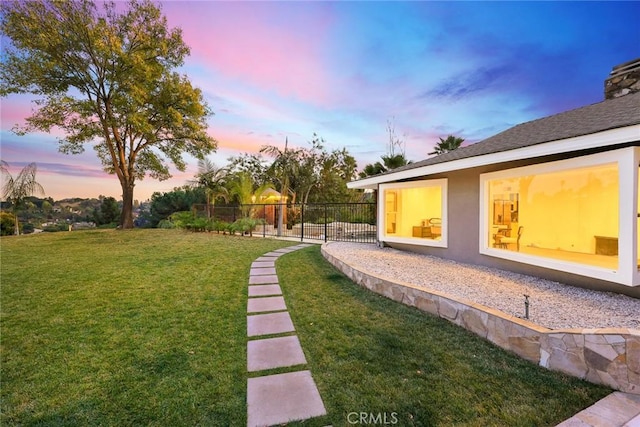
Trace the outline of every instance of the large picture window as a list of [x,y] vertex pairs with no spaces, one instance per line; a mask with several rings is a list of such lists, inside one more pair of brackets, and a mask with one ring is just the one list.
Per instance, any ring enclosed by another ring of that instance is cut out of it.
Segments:
[[480,253],[509,260],[632,286],[640,286],[640,245],[638,233],[640,226],[640,175],[639,171],[640,147],[629,147],[613,151],[488,173],[480,174]]
[[380,217],[384,219],[384,224],[380,232],[382,241],[409,242],[437,246],[446,246],[446,179],[432,180],[380,185],[381,201],[380,205],[382,210]]
[[570,163],[559,162],[555,164],[540,165],[483,175],[485,214],[484,241],[489,253],[497,255],[501,252],[515,254],[515,259],[523,255],[566,263],[578,264],[614,271],[619,267],[619,196],[620,192],[619,167],[617,162],[570,167]]

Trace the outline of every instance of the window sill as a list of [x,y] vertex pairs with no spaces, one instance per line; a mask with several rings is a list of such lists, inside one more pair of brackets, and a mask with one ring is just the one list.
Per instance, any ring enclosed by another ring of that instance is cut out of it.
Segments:
[[406,244],[432,247],[447,248],[448,246],[446,241],[444,238],[438,240],[426,238],[408,237],[397,237],[386,235],[379,239],[384,242],[397,243],[401,243]]

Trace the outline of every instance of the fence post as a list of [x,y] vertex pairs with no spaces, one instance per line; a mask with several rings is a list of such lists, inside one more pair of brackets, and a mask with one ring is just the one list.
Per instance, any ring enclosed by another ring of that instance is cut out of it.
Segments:
[[263,238],[267,237],[266,236],[266,227],[267,223],[266,218],[266,205],[264,205],[262,206],[263,212]]
[[325,244],[328,240],[328,233],[327,214],[327,205],[325,202],[324,207],[324,238]]
[[305,203],[301,204],[301,236],[300,241],[303,242],[304,240],[304,204]]

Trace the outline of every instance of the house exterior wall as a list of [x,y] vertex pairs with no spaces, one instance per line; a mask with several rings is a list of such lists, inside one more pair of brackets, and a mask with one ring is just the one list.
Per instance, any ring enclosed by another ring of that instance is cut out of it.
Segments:
[[[448,216],[446,225],[448,229],[448,247],[438,247],[416,244],[384,242],[389,246],[399,249],[422,253],[467,263],[503,269],[585,288],[621,293],[640,298],[640,286],[632,287],[580,275],[481,254],[479,250],[480,221],[481,215],[480,175],[491,172],[579,157],[589,154],[611,150],[611,146],[606,150],[592,150],[562,155],[557,155],[449,172],[423,177],[419,179],[433,179],[446,178],[448,182]],[[636,142],[628,145],[640,145]]]

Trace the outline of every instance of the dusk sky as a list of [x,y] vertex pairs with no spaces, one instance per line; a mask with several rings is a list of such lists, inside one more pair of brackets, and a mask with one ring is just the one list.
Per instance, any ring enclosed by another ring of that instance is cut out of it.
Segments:
[[[517,124],[603,100],[603,83],[613,66],[640,57],[640,2],[257,2],[177,1],[160,3],[171,28],[180,27],[191,52],[182,70],[201,91],[215,114],[209,120],[209,134],[220,142],[217,152],[209,157],[220,167],[226,164],[228,158],[245,152],[256,153],[263,144],[284,146],[285,137],[293,146],[307,146],[314,133],[324,138],[329,149],[345,147],[357,159],[359,168],[378,160],[387,151],[387,120],[393,120],[397,136],[406,142],[406,157],[414,161],[427,158],[438,138],[453,134],[472,144]],[[55,134],[14,135],[10,130],[30,113],[33,96],[12,96],[1,99],[1,159],[9,163],[13,174],[32,161],[38,164],[37,180],[45,187],[46,195],[54,198],[111,196],[121,200],[121,190],[116,176],[106,174],[90,145],[82,155],[59,154]],[[172,169],[173,179],[161,182],[148,178],[137,183],[134,198],[147,200],[154,191],[169,191],[184,184],[196,174],[196,161],[191,158],[186,173]]]

